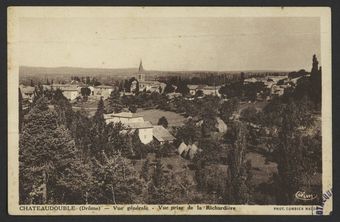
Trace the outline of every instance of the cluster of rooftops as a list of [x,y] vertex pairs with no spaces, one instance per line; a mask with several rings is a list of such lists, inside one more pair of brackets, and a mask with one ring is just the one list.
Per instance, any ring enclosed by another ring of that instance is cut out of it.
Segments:
[[147,144],[151,142],[154,139],[160,143],[161,144],[166,143],[164,142],[172,143],[175,139],[175,137],[165,128],[161,125],[152,125],[151,122],[147,121],[144,120],[143,116],[139,115],[135,113],[127,112],[120,112],[122,113],[118,113],[104,114],[104,118],[107,124],[111,123],[117,123],[119,122],[134,131],[138,130],[139,137],[142,143]]

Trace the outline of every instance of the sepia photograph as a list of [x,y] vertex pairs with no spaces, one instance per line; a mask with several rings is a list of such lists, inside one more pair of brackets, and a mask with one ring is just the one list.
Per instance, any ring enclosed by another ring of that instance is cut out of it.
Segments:
[[9,173],[9,210],[14,214],[196,214],[277,214],[314,215],[329,214],[332,210],[331,93],[330,9],[324,8],[256,8],[124,7],[82,7],[9,7],[8,26]]

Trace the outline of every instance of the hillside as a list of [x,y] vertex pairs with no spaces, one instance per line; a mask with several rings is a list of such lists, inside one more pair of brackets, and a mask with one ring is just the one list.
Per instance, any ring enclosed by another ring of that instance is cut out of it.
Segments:
[[[69,67],[41,67],[21,66],[19,69],[19,74],[21,77],[34,76],[50,76],[54,75],[67,76],[109,76],[124,77],[135,76],[138,72],[138,68],[121,68],[117,69],[105,68],[91,68]],[[143,72],[151,77],[154,76],[169,76],[173,75],[190,76],[204,75],[225,74],[229,75],[238,74],[243,71],[163,71],[151,70],[147,70]],[[242,72],[255,74],[258,73],[279,73],[283,74],[287,72],[264,70],[256,70],[252,71],[248,70]]]

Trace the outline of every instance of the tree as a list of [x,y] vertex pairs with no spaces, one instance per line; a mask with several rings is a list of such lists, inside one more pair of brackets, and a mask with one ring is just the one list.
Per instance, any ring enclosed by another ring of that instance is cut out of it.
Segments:
[[202,90],[197,90],[195,96],[196,97],[200,97],[204,96],[204,94]]
[[89,76],[86,76],[85,80],[85,84],[90,84],[91,82],[91,80]]
[[137,111],[137,107],[135,105],[131,105],[130,107],[129,105],[129,111],[133,113],[136,113]]
[[155,187],[160,187],[162,184],[164,175],[163,174],[163,166],[160,159],[158,159],[156,163],[155,169],[152,179],[153,183]]
[[110,113],[112,112],[117,113],[121,112],[121,111],[123,108],[123,103],[121,97],[120,99],[120,95],[119,91],[115,90],[113,91],[112,91],[109,98],[108,99],[107,112]]
[[169,157],[173,154],[176,149],[173,145],[174,144],[171,144],[167,142],[165,142],[165,143],[161,145],[156,148],[155,147],[156,153],[156,157],[159,158],[165,157]]
[[219,110],[220,116],[223,121],[227,123],[230,122],[230,118],[234,112],[238,109],[239,104],[239,100],[236,98],[232,98],[227,101],[223,103],[222,104]]
[[176,136],[176,145],[178,145],[182,142],[184,142],[187,144],[191,144],[197,141],[201,138],[201,133],[198,127],[196,126],[194,121],[190,120],[185,124],[185,125],[177,129]]
[[102,152],[102,156],[101,161],[95,161],[94,173],[98,182],[96,192],[93,194],[96,195],[96,200],[97,204],[124,204],[139,203],[142,201],[140,198],[143,186],[140,180],[137,172],[128,164],[128,160],[122,156],[120,152],[113,153],[112,155],[108,155],[104,152]]
[[80,203],[75,199],[73,200],[67,199],[72,197],[76,192],[81,192],[76,184],[81,184],[77,178],[81,177],[79,169],[80,166],[78,156],[78,152],[69,131],[62,126],[57,125],[57,118],[54,112],[50,111],[47,106],[45,98],[40,98],[37,103],[27,116],[27,120],[23,128],[23,132],[20,136],[19,154],[20,190],[20,202],[28,204],[45,204],[50,202],[57,203]]
[[172,93],[176,90],[175,89],[171,83],[167,83],[164,90],[164,94]]
[[96,118],[102,118],[104,113],[105,113],[105,108],[104,103],[102,97],[101,97],[98,103],[97,108],[95,115]]
[[231,180],[232,182],[231,187],[231,191],[227,193],[226,199],[233,203],[240,204],[247,204],[250,202],[251,192],[249,184],[250,178],[250,169],[251,167],[249,161],[247,164],[245,157],[246,152],[247,148],[247,130],[245,126],[242,122],[236,121],[227,135],[227,142],[231,144],[232,148],[229,155],[229,163],[231,175]]
[[190,91],[186,83],[182,81],[179,81],[178,85],[177,86],[176,92],[178,92],[182,94],[182,95],[186,95],[189,94],[189,90]]
[[54,105],[55,110],[57,114],[58,124],[62,124],[63,125],[67,128],[70,129],[71,124],[73,120],[74,113],[72,109],[72,106],[66,97],[65,97],[60,89],[57,89],[54,94],[53,94],[51,103]]
[[98,158],[102,158],[101,152],[107,148],[107,143],[108,137],[107,132],[108,134],[106,123],[104,117],[104,103],[102,99],[102,97],[98,103],[97,110],[91,121],[90,136],[92,147],[91,145],[91,150],[92,154]]
[[145,158],[147,154],[147,149],[146,145],[144,145],[141,141],[139,136],[139,132],[136,130],[133,134],[131,140],[132,144],[131,145],[131,153],[130,157],[132,157],[140,159]]
[[22,106],[23,100],[21,90],[19,87],[19,131],[21,134],[24,117],[24,114]]
[[251,106],[249,107],[248,107],[242,110],[240,116],[242,120],[249,122],[256,123],[257,121],[257,111],[255,107]]
[[82,88],[81,89],[81,95],[86,98],[89,96],[90,96],[91,92],[91,91],[88,87],[84,87]]
[[167,117],[162,116],[159,120],[157,124],[157,125],[161,125],[165,128],[169,127],[168,126],[168,122],[166,118]]
[[241,72],[240,77],[240,79],[243,85],[245,78],[245,73],[243,72]]
[[313,61],[311,73],[311,79],[312,87],[311,96],[315,104],[319,107],[320,107],[321,101],[321,87],[322,89],[321,81],[322,75],[321,66],[319,67],[318,65],[319,63],[317,59],[316,55],[313,55]]
[[149,181],[150,177],[149,179],[149,161],[147,158],[143,163],[142,169],[141,172],[141,178],[143,178],[145,182]]
[[[275,141],[274,158],[278,165],[278,173],[274,180],[275,184],[280,190],[280,194],[277,198],[278,204],[292,204],[295,200],[294,194],[304,186],[305,178],[309,178],[316,173],[320,171],[319,165],[320,167],[321,152],[320,154],[321,146],[321,138],[317,135],[314,137],[304,136],[297,128],[302,125],[297,123],[297,116],[292,111],[292,109],[297,109],[292,106],[286,106],[282,115],[282,119],[281,124],[278,129],[277,139]],[[320,187],[320,194],[321,192],[321,185]]]
[[171,203],[173,200],[174,196],[172,191],[169,185],[169,181],[166,177],[163,171],[163,166],[160,159],[157,159],[157,161],[154,172],[152,176],[151,183],[149,184],[148,191],[148,203],[151,204],[164,204]]

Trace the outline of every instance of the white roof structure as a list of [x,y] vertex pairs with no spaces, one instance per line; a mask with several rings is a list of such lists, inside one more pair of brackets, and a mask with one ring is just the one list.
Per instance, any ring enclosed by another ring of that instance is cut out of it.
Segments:
[[114,117],[125,118],[132,118],[141,117],[141,116],[131,112],[122,112],[118,113],[114,113],[108,114],[104,114],[104,118],[110,118]]
[[94,88],[105,89],[113,89],[113,86],[105,85],[97,85],[99,86],[95,86]]
[[198,147],[194,144],[188,146],[189,149],[188,154],[190,159],[193,159],[196,154],[198,151]]
[[219,132],[223,132],[222,133],[227,131],[227,125],[220,117],[216,117],[217,124],[216,124],[219,131]]
[[180,155],[184,154],[182,153],[185,152],[189,150],[188,146],[183,142],[179,145],[178,150],[179,155]]
[[172,141],[176,139],[175,138],[171,133],[170,135],[170,132],[161,125],[157,125],[153,126],[153,135],[156,140],[160,142]]
[[245,79],[244,82],[253,83],[257,82],[258,80],[256,78],[252,77],[252,78]]
[[128,123],[127,126],[132,129],[140,129],[153,128],[153,125],[148,121],[144,121],[146,122],[136,122]]

